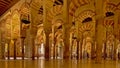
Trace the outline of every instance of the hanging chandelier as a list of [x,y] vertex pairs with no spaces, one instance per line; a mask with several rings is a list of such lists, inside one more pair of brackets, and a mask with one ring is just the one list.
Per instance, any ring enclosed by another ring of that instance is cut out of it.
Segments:
[[30,23],[29,16],[29,11],[28,9],[26,0],[25,1],[25,7],[27,7],[23,10],[26,12],[28,12],[28,13],[23,13],[22,15],[21,22],[25,24],[29,24]]

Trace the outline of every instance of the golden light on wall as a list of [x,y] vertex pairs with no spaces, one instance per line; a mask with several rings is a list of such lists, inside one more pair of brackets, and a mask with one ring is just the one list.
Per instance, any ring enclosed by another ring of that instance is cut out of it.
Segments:
[[20,11],[21,15],[20,19],[21,17],[21,22],[25,24],[29,24],[30,22],[30,14],[29,16],[30,12],[29,9],[29,5],[26,1],[22,6]]
[[18,12],[16,11],[15,11],[13,16],[12,17],[12,37],[13,39],[17,39],[20,35],[20,17]]
[[7,18],[5,24],[5,33],[6,39],[11,39],[11,23],[12,23],[11,19],[11,15],[9,15],[5,18]]
[[44,33],[43,26],[42,26],[38,29],[36,37],[36,42],[34,43],[39,44],[40,44],[44,42],[45,38],[43,37],[45,37]]

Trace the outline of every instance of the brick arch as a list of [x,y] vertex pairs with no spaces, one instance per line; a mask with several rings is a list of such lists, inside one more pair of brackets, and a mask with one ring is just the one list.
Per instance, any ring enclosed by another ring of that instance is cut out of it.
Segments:
[[29,3],[25,2],[24,2],[20,8],[20,10],[19,10],[21,14],[30,14],[30,7]]
[[51,23],[55,26],[57,26],[57,24],[63,25],[61,24],[63,24],[63,20],[58,18],[56,20],[55,18],[52,22],[54,23]]
[[117,4],[113,4],[115,3],[108,2],[107,4],[106,2],[106,7],[105,8],[106,12],[113,12],[113,13],[118,10],[120,11],[119,5],[120,7],[120,2]]
[[21,5],[21,6],[19,10],[20,16],[20,20],[25,19],[29,21],[31,16],[30,15],[30,7],[29,3],[25,2]]
[[95,16],[95,12],[91,10],[86,10],[84,11],[77,15],[79,16],[75,19],[81,23],[83,20],[89,17],[93,18]]
[[37,14],[34,20],[35,23],[34,24],[35,26],[39,25],[43,23],[43,15],[42,14],[38,14],[38,16]]
[[82,6],[86,5],[90,3],[90,0],[72,0],[72,2],[70,4],[69,9],[70,7],[69,13],[72,17],[73,16],[77,9]]
[[57,22],[52,25],[54,25],[55,37],[57,38],[61,36],[62,36],[63,32],[62,34],[63,30],[64,29],[56,29],[58,28],[62,25],[63,21],[64,20],[59,19],[55,21]]
[[62,7],[64,6],[60,5],[55,5],[57,6],[53,6],[53,8],[51,8],[47,15],[47,19],[49,22],[53,22],[52,21],[56,16],[61,15],[62,11]]
[[105,19],[103,24],[105,27],[112,26],[113,28],[114,24],[114,20],[112,19]]
[[91,24],[85,24],[83,25],[79,28],[79,30],[80,32],[91,31],[93,27]]
[[93,27],[93,25],[88,22],[89,23],[82,23],[82,21],[89,17],[92,18],[92,23],[94,20],[94,16],[96,15],[94,11],[90,10],[84,10],[86,11],[81,11],[83,12],[79,13],[77,18],[76,19],[77,22],[82,24],[80,28],[79,29],[80,32],[89,31],[91,31]]

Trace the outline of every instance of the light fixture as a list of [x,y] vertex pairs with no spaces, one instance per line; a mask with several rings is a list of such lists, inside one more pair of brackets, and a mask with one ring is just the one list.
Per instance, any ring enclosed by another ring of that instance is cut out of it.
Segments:
[[[29,24],[30,22],[29,17],[29,13],[27,14],[22,14],[22,17],[21,22],[25,24]],[[27,4],[26,0],[25,1],[25,6],[26,8]]]

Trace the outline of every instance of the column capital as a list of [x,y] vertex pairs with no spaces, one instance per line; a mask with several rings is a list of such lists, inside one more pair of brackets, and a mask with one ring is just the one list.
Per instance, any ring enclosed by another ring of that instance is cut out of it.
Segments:
[[50,34],[52,31],[52,29],[50,28],[46,28],[45,30],[44,28],[45,34]]

